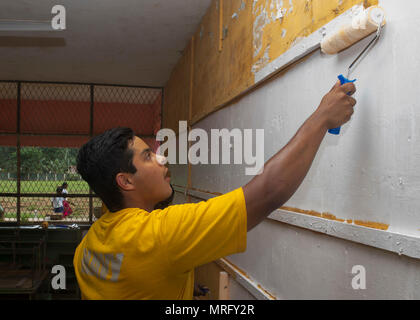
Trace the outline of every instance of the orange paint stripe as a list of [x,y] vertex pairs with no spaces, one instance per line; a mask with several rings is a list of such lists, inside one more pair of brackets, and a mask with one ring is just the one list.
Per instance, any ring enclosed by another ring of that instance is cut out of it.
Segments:
[[277,300],[277,298],[266,290],[260,285],[259,284],[256,286],[271,298],[274,300]]
[[[340,219],[335,216],[335,215],[326,212],[321,214],[321,213],[311,210],[306,210],[290,207],[281,207],[280,209],[304,214],[314,216],[331,220],[335,221],[344,222],[351,224],[353,223],[353,220],[349,219]],[[356,220],[355,219],[354,224],[366,227],[382,230],[388,230],[389,226],[388,224],[381,223],[377,222],[367,221]]]
[[357,225],[363,226],[376,229],[384,230],[388,230],[389,226],[388,224],[381,223],[369,221],[364,221],[356,220],[353,222]]
[[313,216],[322,217],[322,214],[318,212],[311,210],[306,210],[290,207],[284,207],[284,206],[279,209],[290,211],[294,212],[301,213]]

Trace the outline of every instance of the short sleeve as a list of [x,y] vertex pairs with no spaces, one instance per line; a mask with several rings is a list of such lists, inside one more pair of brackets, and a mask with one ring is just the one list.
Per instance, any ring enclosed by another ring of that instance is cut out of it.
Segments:
[[231,192],[221,196],[216,197],[204,202],[171,206],[165,209],[160,212],[161,224],[161,242],[167,249],[168,257],[170,264],[170,268],[177,272],[184,272],[190,270],[195,267],[215,260],[231,254],[242,252],[246,250],[247,225],[247,217],[245,200],[242,188],[240,188]]

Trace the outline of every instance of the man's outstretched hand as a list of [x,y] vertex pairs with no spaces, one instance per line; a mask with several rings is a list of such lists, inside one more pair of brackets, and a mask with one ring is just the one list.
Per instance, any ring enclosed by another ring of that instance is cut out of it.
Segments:
[[247,185],[243,187],[247,210],[247,225],[248,231],[257,225],[267,217],[271,212],[280,207],[289,200],[299,187],[308,172],[327,130],[339,127],[349,121],[353,113],[353,108],[357,101],[350,96],[356,91],[354,83],[349,83],[342,85],[338,81],[329,92],[325,95],[316,111],[308,118],[288,144],[282,149],[265,164],[263,172],[252,179]]
[[323,98],[317,110],[315,111],[314,115],[316,114],[321,122],[325,124],[327,130],[330,129],[337,128],[349,121],[354,112],[354,108],[356,101],[352,96],[356,91],[354,83],[347,83],[343,85],[338,81],[333,87]]

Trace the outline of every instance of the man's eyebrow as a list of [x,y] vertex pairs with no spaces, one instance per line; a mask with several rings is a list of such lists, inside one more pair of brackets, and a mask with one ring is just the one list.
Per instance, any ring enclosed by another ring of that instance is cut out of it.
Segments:
[[147,153],[152,151],[152,149],[151,148],[147,148],[143,150],[140,154],[142,156]]

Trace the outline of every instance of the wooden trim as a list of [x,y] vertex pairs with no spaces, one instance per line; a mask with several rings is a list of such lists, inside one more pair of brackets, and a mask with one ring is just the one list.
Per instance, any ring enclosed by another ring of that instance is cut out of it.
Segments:
[[229,290],[229,275],[227,272],[223,271],[222,270],[219,274],[219,292],[218,294],[219,300],[228,300],[230,299]]
[[224,2],[223,0],[219,0],[219,52],[221,52],[223,48],[223,38],[224,40],[223,33],[223,12]]

